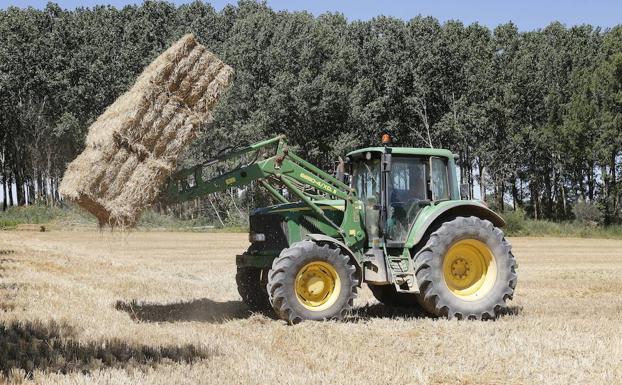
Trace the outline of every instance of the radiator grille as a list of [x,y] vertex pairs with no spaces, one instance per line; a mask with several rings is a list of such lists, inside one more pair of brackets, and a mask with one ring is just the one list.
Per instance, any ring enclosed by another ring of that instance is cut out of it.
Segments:
[[250,232],[261,233],[265,235],[266,239],[265,241],[252,243],[249,249],[250,252],[257,251],[266,251],[275,250],[279,251],[287,247],[288,247],[287,228],[282,216],[271,214],[260,214],[250,216],[249,220],[250,224]]

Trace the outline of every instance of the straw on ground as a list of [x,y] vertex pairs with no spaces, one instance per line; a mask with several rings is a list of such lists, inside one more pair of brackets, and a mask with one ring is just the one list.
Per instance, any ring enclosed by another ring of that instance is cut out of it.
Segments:
[[[564,384],[622,383],[622,322],[622,241],[588,239],[512,238],[521,275],[511,314],[495,322],[446,321],[420,317],[418,313],[389,310],[376,303],[366,288],[356,302],[357,312],[347,322],[308,322],[292,327],[264,315],[248,313],[235,290],[235,255],[247,247],[246,235],[154,232],[117,233],[79,232],[32,233],[0,232],[0,271],[2,275],[0,320],[7,325],[14,321],[61,325],[72,333],[65,338],[84,345],[87,356],[92,342],[116,352],[124,343],[129,353],[112,355],[110,365],[103,361],[80,359],[86,366],[84,373],[79,368],[65,375],[35,370],[33,381],[40,384],[251,384],[368,384],[391,383],[418,384]],[[132,359],[147,347],[165,349],[189,347],[182,360],[163,359],[148,365]],[[14,371],[14,379],[25,373]],[[125,363],[116,357],[129,357]]]

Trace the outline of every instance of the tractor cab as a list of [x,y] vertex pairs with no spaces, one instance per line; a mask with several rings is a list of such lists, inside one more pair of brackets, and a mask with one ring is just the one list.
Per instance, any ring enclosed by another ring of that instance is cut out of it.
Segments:
[[454,156],[450,151],[440,149],[393,147],[386,146],[365,148],[348,153],[347,158],[351,166],[351,187],[355,189],[358,198],[364,203],[365,226],[370,242],[381,237],[389,247],[400,247],[406,242],[410,228],[421,211],[427,206],[443,201],[460,199],[459,188],[452,182],[456,180]]

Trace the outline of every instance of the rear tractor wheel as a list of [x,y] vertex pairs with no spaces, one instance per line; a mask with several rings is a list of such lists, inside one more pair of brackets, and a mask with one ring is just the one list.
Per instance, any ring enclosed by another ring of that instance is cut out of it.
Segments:
[[300,241],[282,251],[279,257],[274,260],[272,268],[269,273],[267,286],[270,302],[277,315],[291,324],[298,323],[305,320],[339,319],[346,315],[351,308],[357,293],[358,281],[356,277],[356,270],[346,255],[341,254],[340,250],[324,245],[319,245],[311,241]]
[[459,217],[449,222],[445,223],[431,235],[427,243],[415,257],[415,271],[420,290],[417,299],[424,309],[433,316],[444,316],[448,318],[469,319],[492,319],[507,311],[506,301],[512,299],[517,280],[516,263],[509,243],[505,239],[502,231],[490,222],[476,217]]

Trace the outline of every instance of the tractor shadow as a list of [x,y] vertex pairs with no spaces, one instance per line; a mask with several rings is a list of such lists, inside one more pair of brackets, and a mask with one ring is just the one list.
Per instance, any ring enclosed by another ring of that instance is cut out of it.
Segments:
[[[128,302],[119,300],[115,305],[116,310],[126,312],[134,322],[170,322],[187,322],[194,321],[220,324],[234,320],[247,319],[255,314],[259,314],[277,321],[275,313],[270,310],[262,312],[253,312],[241,301],[233,301],[219,302],[205,298],[195,300],[166,304],[132,301]],[[380,318],[413,320],[418,319],[433,319],[423,309],[417,306],[409,307],[390,306],[378,303],[356,307],[344,318],[344,322],[357,322]],[[499,317],[517,316],[522,313],[522,307],[510,306],[506,312]]]
[[133,301],[129,302],[123,301],[117,301],[114,309],[128,313],[134,322],[184,322],[193,321],[213,323],[222,323],[237,319],[244,319],[248,318],[253,314],[242,301],[233,301],[219,302],[211,300],[206,298],[182,302],[164,304]]
[[409,319],[430,318],[423,310],[418,307],[408,307],[390,306],[379,303],[374,304],[368,304],[360,307],[354,308],[350,314],[346,319],[347,322],[356,322],[379,318],[398,318]]
[[[375,304],[369,304],[353,309],[346,321],[349,322],[353,322],[364,321],[377,318],[398,318],[407,320],[420,319],[435,319],[418,306],[409,307],[389,306],[379,303]],[[521,315],[524,309],[520,306],[509,306],[505,312],[501,313],[497,319],[508,317],[515,317]],[[495,321],[495,319],[487,319],[489,320],[477,321],[478,322],[484,322]]]
[[163,346],[153,346],[134,344],[118,339],[110,339],[88,342],[79,342],[73,328],[65,323],[21,322],[14,322],[8,324],[0,323],[0,384],[8,377],[9,383],[18,382],[19,378],[31,378],[36,370],[66,374],[72,372],[86,373],[104,368],[144,368],[153,367],[161,362],[192,363],[211,358],[219,353],[213,349],[199,348],[191,344]]

